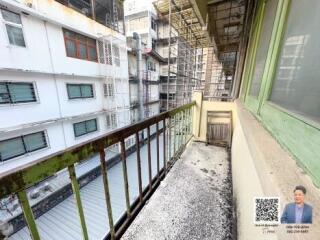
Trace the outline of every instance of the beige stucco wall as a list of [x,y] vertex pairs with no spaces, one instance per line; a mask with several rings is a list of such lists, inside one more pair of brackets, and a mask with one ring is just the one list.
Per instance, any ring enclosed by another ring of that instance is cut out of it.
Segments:
[[[234,103],[230,102],[220,102],[202,101],[202,93],[200,92],[194,92],[193,96],[193,100],[196,101],[196,106],[194,109],[194,113],[193,126],[193,131],[195,139],[199,141],[206,141],[207,123],[207,112],[210,111],[230,111],[235,112],[235,107]],[[236,122],[234,118],[233,117],[233,128],[236,124]]]
[[[253,240],[264,239],[264,238],[261,228],[255,227],[253,223],[254,215],[253,209],[254,203],[254,197],[259,197],[264,196],[263,189],[257,171],[256,171],[252,156],[245,137],[241,124],[237,124],[234,129],[232,147],[231,151],[232,171],[234,201],[236,204],[237,226],[239,240]],[[235,114],[235,120],[239,122],[238,116]],[[270,236],[270,240],[275,238]]]

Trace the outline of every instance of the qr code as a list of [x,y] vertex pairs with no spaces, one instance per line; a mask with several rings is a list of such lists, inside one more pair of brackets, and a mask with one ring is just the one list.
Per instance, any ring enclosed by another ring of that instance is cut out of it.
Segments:
[[262,224],[266,223],[271,224],[278,224],[280,219],[280,205],[279,198],[275,197],[261,197],[259,198],[255,198],[254,201],[254,223],[257,224]]

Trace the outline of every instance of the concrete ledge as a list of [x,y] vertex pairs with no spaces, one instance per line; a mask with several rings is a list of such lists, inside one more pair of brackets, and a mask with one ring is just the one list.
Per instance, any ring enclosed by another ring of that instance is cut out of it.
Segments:
[[[255,117],[247,110],[243,106],[240,101],[236,101],[235,105],[234,118],[236,122],[233,135],[232,156],[232,166],[234,195],[237,207],[238,227],[238,238],[246,240],[273,239],[319,239],[320,231],[320,201],[319,203],[320,190],[314,186],[310,178],[297,164],[291,155],[284,149],[278,143]],[[263,233],[263,229],[253,225],[253,198],[263,196],[276,196],[280,197],[281,203],[281,213],[285,204],[293,201],[293,190],[296,185],[304,185],[307,189],[307,194],[306,201],[313,206],[313,223],[309,229],[309,233],[301,235],[297,234],[288,234],[284,224],[274,229],[276,234],[269,234]]]

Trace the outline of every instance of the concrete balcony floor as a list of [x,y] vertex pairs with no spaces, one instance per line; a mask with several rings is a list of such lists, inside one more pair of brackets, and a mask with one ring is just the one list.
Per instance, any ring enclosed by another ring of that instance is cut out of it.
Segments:
[[176,163],[140,213],[123,236],[122,239],[127,240],[140,240],[183,239],[220,240],[232,239],[233,226],[232,201],[232,184],[231,180],[229,154],[224,147],[207,146],[203,143],[197,142],[191,142],[186,148],[180,159]]

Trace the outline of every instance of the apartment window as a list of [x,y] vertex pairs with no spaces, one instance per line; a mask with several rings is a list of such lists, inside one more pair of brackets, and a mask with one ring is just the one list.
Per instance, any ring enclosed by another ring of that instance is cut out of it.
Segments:
[[99,62],[105,64],[112,65],[112,60],[111,45],[110,41],[104,41],[106,42],[100,41],[98,41],[99,60]]
[[89,98],[93,98],[94,96],[93,89],[93,85],[91,84],[67,84],[67,88],[68,96],[69,99],[74,99]]
[[264,67],[265,67],[266,58],[268,51],[269,43],[271,36],[273,23],[275,18],[278,1],[276,0],[271,0],[266,2],[265,14],[264,16],[259,44],[256,55],[254,70],[252,78],[252,82],[250,92],[251,95],[256,97],[259,95]]
[[105,52],[106,64],[112,65],[112,58],[111,45],[110,41],[106,41],[105,48]]
[[147,65],[147,69],[152,71],[156,71],[156,64],[152,62],[149,61]]
[[120,50],[118,46],[117,45],[113,45],[112,48],[114,59],[115,64],[116,66],[120,66]]
[[0,161],[6,161],[13,158],[23,155],[27,153],[33,152],[40,149],[48,147],[44,130],[40,132],[34,133],[26,135],[1,141],[0,142]]
[[156,31],[157,29],[157,24],[155,19],[153,18],[151,18],[151,28]]
[[104,64],[105,62],[104,46],[104,43],[101,41],[99,41],[97,42],[98,46],[99,59],[99,63],[100,63]]
[[104,84],[104,96],[113,97],[114,95],[114,87],[113,83],[106,83],[108,84]]
[[283,36],[282,44],[274,81],[270,98],[272,102],[292,112],[320,123],[320,85],[319,76],[320,72],[319,65],[315,63],[319,62],[320,52],[320,32],[314,30],[319,28],[318,24],[320,20],[319,10],[320,6],[320,2],[317,0],[302,1],[296,0],[292,0],[290,6],[286,29]]
[[92,17],[92,13],[91,0],[56,0],[56,1],[61,3],[83,14],[90,18]]
[[117,127],[117,123],[116,114],[114,113],[108,113],[106,116],[106,120],[107,128],[115,128]]
[[17,82],[0,82],[0,104],[11,104],[18,103],[37,102],[35,92],[34,85],[33,83]]
[[156,48],[156,40],[152,38],[152,49],[155,50]]
[[134,145],[135,143],[135,139],[133,138],[129,138],[125,140],[125,148],[127,149]]
[[67,56],[70,57],[87,60],[92,61],[97,61],[97,59],[96,40],[77,33],[64,29],[63,31],[64,35],[66,51]]
[[3,9],[1,11],[5,26],[9,41],[10,44],[13,45],[17,46],[26,47],[23,33],[23,29],[20,15]]
[[95,119],[90,119],[92,120],[88,120],[81,122],[75,123],[73,124],[74,132],[75,137],[77,137],[88,134],[89,133],[97,131],[97,120]]

